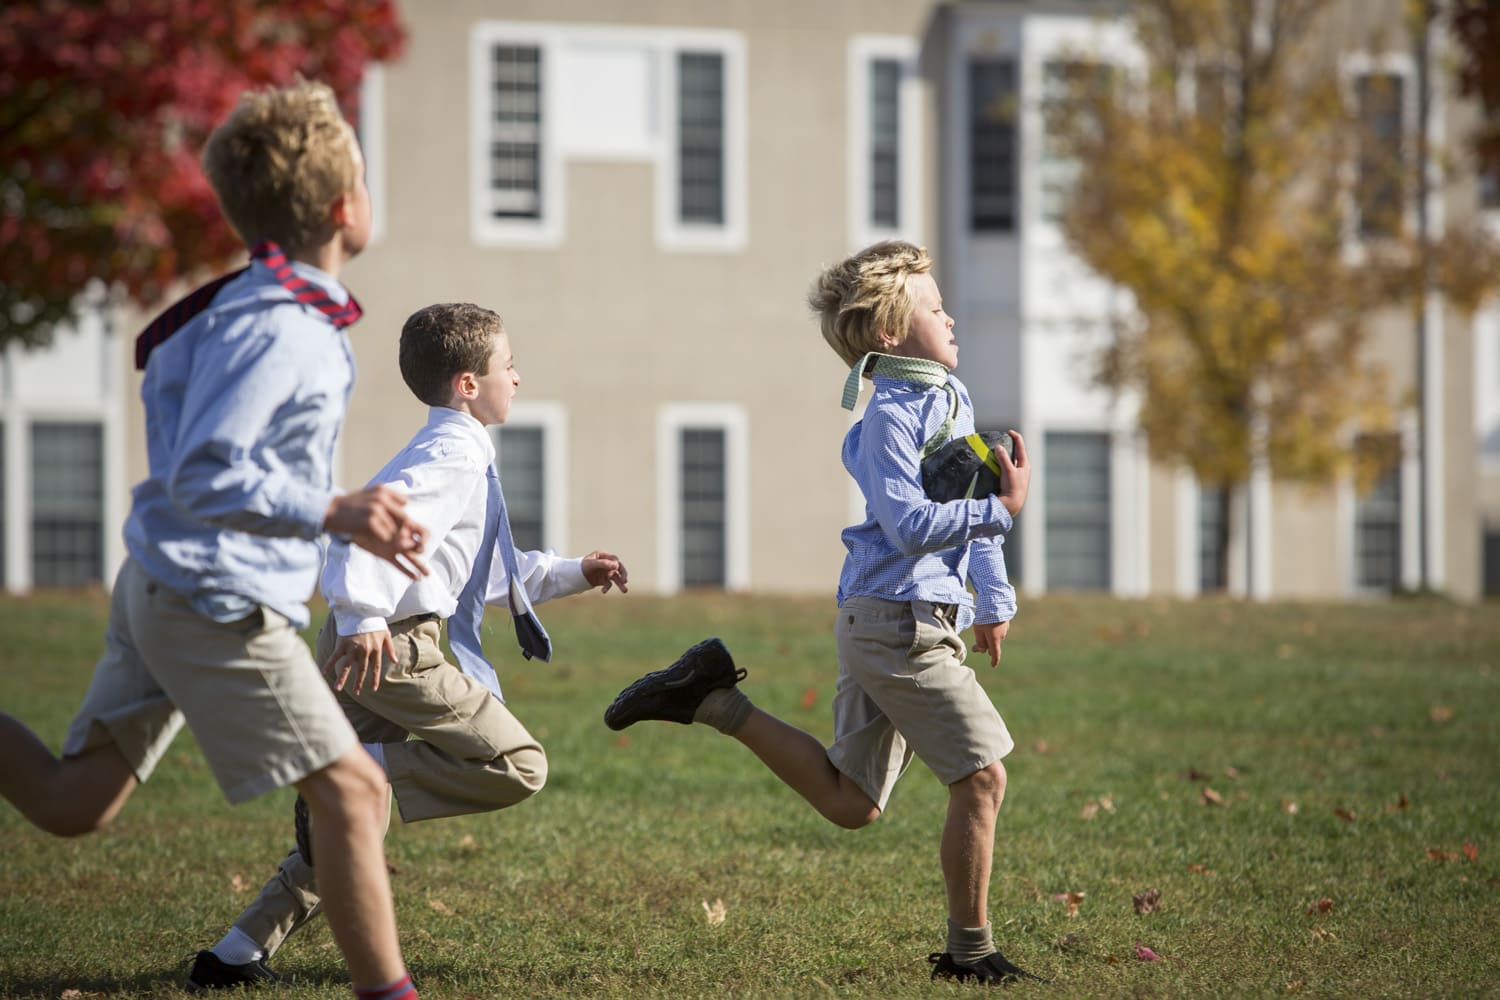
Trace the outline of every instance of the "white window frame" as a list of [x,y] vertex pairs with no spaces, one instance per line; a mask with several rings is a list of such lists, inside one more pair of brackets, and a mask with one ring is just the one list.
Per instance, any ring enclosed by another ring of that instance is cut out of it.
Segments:
[[370,244],[375,245],[383,239],[387,230],[387,183],[385,67],[378,63],[366,64],[360,90],[359,129],[361,148],[366,168],[366,183],[370,194],[372,217]]
[[[847,62],[847,201],[849,246],[856,249],[884,239],[899,238],[922,244],[921,196],[922,186],[923,129],[921,81],[919,61],[920,46],[917,40],[906,36],[876,35],[856,35],[849,40]],[[870,74],[876,60],[896,61],[901,69],[898,97],[899,142],[898,201],[898,226],[889,228],[872,222],[870,159],[873,139],[870,128],[871,94]]]
[[565,555],[569,553],[568,520],[568,411],[562,403],[550,401],[515,401],[504,425],[490,428],[491,438],[496,448],[496,467],[498,472],[502,446],[500,431],[506,429],[536,428],[542,431],[543,475],[543,547]]
[[[1341,85],[1346,104],[1354,118],[1358,118],[1358,80],[1367,75],[1392,75],[1402,77],[1401,123],[1403,143],[1411,144],[1403,155],[1415,158],[1417,119],[1416,69],[1411,55],[1398,52],[1378,54],[1358,52],[1345,55],[1340,64]],[[1355,157],[1344,167],[1346,180],[1343,186],[1344,251],[1346,260],[1358,264],[1367,257],[1367,244],[1383,242],[1387,237],[1380,236],[1365,237],[1360,234],[1360,208],[1356,197],[1359,167],[1357,151]],[[1409,231],[1414,230],[1416,222],[1416,191],[1406,190],[1401,208],[1402,225]],[[1429,222],[1440,233],[1441,219],[1435,216]]]
[[725,434],[725,590],[740,591],[750,588],[749,503],[749,418],[743,406],[726,403],[667,403],[657,411],[657,591],[671,595],[682,590],[681,432],[688,429],[719,429]]
[[[654,234],[658,248],[673,252],[735,252],[744,249],[748,236],[746,43],[741,33],[724,30],[482,20],[470,31],[470,201],[471,235],[476,246],[554,248],[562,245],[567,233],[566,163],[576,160],[649,163],[653,168]],[[490,53],[496,45],[535,46],[541,53],[540,158],[541,210],[538,219],[495,219],[489,212]],[[724,69],[724,222],[720,224],[682,223],[678,216],[678,54],[685,51],[711,52],[722,56]],[[602,47],[644,53],[650,61],[652,78],[649,134],[637,145],[590,146],[588,136],[571,134],[560,116],[566,112],[561,98],[568,55]]]
[[[1420,464],[1417,459],[1417,421],[1415,412],[1407,411],[1398,417],[1397,426],[1402,454],[1400,465],[1400,502],[1401,588],[1412,591],[1420,586]],[[1360,585],[1358,569],[1357,506],[1358,498],[1352,474],[1338,478],[1335,488],[1335,507],[1338,526],[1339,554],[1343,591],[1347,597],[1389,597],[1389,591],[1365,588]],[[1351,444],[1355,435],[1351,432],[1346,439]]]

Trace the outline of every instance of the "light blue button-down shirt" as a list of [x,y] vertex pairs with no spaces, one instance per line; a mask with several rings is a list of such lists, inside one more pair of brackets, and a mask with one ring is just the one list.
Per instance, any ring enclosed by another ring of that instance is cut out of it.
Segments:
[[[305,602],[316,584],[322,555],[321,525],[334,494],[331,460],[354,382],[355,366],[347,335],[316,309],[297,303],[262,263],[254,262],[248,271],[225,286],[206,309],[151,353],[143,383],[150,476],[136,487],[124,537],[131,556],[158,582],[191,598],[207,613],[239,598],[270,607],[301,628],[310,620]],[[293,270],[341,303],[349,294],[330,274],[296,261]]]
[[[949,409],[949,397],[941,386],[925,386],[897,379],[875,377],[873,395],[861,420],[845,436],[842,461],[864,495],[866,519],[841,533],[847,552],[839,582],[838,601],[855,596],[874,596],[895,601],[917,600],[959,605],[957,627],[960,632],[976,620],[985,623],[1009,621],[1016,612],[1015,592],[1006,578],[1002,536],[1012,528],[1012,518],[996,496],[939,503],[929,500],[921,486],[919,453],[925,441],[943,424]],[[966,388],[950,373],[948,380],[959,393],[960,407],[951,431],[952,438],[974,433],[973,410]],[[965,586],[966,580],[974,586],[973,598]]]

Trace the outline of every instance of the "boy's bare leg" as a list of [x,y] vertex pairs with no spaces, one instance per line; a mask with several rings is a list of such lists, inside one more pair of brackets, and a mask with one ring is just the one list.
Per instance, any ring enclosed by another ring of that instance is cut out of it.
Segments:
[[354,988],[363,989],[389,984],[405,975],[383,849],[386,778],[380,769],[362,747],[356,747],[337,761],[298,783],[297,788],[307,802],[312,819],[313,853],[317,860],[317,877],[323,908],[336,941],[345,958]]
[[978,928],[987,925],[987,895],[992,867],[996,818],[1005,793],[1006,777],[1002,763],[997,762],[949,786],[950,798],[947,817],[941,843],[940,855],[947,893],[950,920],[960,928]]
[[823,745],[813,736],[755,707],[745,722],[733,735],[760,758],[781,780],[805,799],[826,818],[842,827],[856,829],[872,822],[880,815],[880,810],[865,792],[832,764]]
[[119,812],[139,783],[126,759],[112,742],[75,756],[57,759],[29,728],[9,715],[0,714],[0,759],[6,763],[0,770],[0,794],[14,805],[30,822],[48,833],[68,837],[90,833],[107,825]]

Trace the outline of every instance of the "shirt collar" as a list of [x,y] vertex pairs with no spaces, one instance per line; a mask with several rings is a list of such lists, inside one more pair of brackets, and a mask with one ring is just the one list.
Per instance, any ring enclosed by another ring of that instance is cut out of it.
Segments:
[[471,415],[451,408],[434,406],[429,408],[427,426],[433,428],[446,428],[460,433],[472,439],[481,450],[487,463],[493,463],[496,456],[493,440],[486,427]]

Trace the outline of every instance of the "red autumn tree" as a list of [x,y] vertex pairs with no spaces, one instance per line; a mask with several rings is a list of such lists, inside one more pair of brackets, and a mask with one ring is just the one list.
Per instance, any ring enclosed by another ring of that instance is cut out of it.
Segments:
[[247,88],[288,83],[298,75],[325,82],[337,92],[351,122],[357,120],[357,94],[367,63],[398,57],[406,37],[394,0],[13,0],[0,6],[0,329],[0,343],[47,344],[55,327],[73,320],[81,309],[125,298],[147,306],[162,298],[172,283],[201,268],[220,266],[243,249],[221,215],[198,162],[203,142]]

